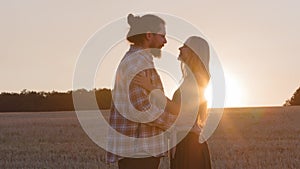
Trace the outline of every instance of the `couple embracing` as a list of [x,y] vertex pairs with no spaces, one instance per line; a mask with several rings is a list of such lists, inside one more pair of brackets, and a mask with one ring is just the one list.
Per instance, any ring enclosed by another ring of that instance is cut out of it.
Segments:
[[[207,103],[204,97],[204,92],[210,79],[209,66],[209,61],[210,57],[208,44],[203,38],[196,36],[189,37],[179,49],[180,53],[177,59],[181,61],[181,66],[183,77],[182,82],[180,86],[173,95],[172,99],[167,98],[164,94],[161,80],[153,64],[153,57],[157,58],[161,57],[161,48],[167,43],[166,36],[165,24],[164,20],[157,16],[148,14],[140,17],[129,14],[127,20],[130,28],[126,38],[130,43],[130,49],[122,59],[117,71],[112,95],[113,99],[109,121],[110,125],[114,131],[109,133],[108,143],[107,162],[110,163],[118,162],[119,169],[158,169],[160,162],[160,158],[165,156],[170,155],[170,161],[171,169],[210,169],[211,165],[210,156],[207,143],[201,140],[201,132],[205,124],[207,116]],[[169,148],[172,142],[178,144]]]

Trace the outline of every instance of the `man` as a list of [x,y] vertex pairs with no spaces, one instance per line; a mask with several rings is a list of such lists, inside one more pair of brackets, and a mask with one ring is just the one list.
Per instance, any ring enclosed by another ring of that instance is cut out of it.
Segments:
[[109,123],[113,130],[110,130],[108,144],[107,162],[112,163],[118,161],[119,169],[158,169],[160,157],[167,155],[167,143],[162,134],[165,128],[167,128],[175,121],[175,117],[168,112],[164,112],[164,108],[151,104],[149,98],[149,93],[137,84],[131,83],[136,75],[150,76],[153,85],[158,89],[164,90],[159,76],[154,67],[153,61],[153,57],[161,57],[161,49],[167,41],[166,39],[165,22],[157,16],[148,14],[141,17],[129,14],[127,19],[130,29],[127,35],[127,39],[131,44],[130,48],[123,58],[118,68],[112,95],[113,99]]

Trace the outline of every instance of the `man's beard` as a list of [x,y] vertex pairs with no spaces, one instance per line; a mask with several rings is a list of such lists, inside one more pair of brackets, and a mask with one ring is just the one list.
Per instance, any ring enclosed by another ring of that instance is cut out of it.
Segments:
[[150,52],[155,58],[161,58],[161,52],[162,54],[161,49],[157,48],[152,48],[151,47]]

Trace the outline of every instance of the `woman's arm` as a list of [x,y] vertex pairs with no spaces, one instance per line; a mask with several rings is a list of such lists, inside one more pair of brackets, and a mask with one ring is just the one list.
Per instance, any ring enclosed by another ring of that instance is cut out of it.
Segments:
[[[157,89],[151,82],[150,76],[147,73],[146,76],[144,76],[139,74],[134,77],[133,82],[134,83],[141,86],[143,88],[150,92],[155,89]],[[175,102],[171,100],[163,94],[161,95],[157,95],[155,96],[159,98],[153,98],[159,100],[167,99],[165,110],[167,112],[169,112],[175,115],[177,115],[179,113],[180,109],[180,101],[179,103],[175,103]]]

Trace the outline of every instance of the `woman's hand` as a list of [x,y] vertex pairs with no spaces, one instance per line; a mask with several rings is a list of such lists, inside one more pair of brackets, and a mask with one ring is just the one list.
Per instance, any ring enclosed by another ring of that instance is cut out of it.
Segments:
[[134,83],[141,86],[143,88],[150,92],[151,91],[156,88],[152,85],[151,81],[150,76],[147,71],[146,76],[144,76],[140,74],[136,75],[133,80],[133,84]]
[[[139,85],[143,88],[150,92],[156,88],[151,82],[150,76],[148,72],[146,70],[146,76],[140,75],[142,74],[137,74],[133,79],[133,83]],[[180,110],[180,103],[178,104],[174,102],[169,99],[163,94],[160,98],[154,98],[157,99],[165,99],[166,97],[167,101],[166,104],[165,111],[169,112],[174,115],[178,115],[178,114]]]

